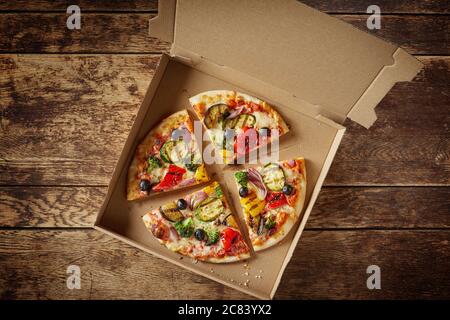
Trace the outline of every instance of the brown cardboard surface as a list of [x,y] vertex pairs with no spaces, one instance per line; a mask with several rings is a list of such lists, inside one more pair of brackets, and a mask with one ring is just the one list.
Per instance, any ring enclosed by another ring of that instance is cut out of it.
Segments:
[[[142,106],[120,159],[109,189],[107,199],[96,224],[97,228],[133,245],[150,252],[155,255],[207,277],[236,288],[260,298],[271,298],[275,291],[282,273],[280,272],[289,260],[292,249],[297,244],[291,241],[296,235],[295,231],[291,232],[281,244],[259,253],[248,260],[248,271],[243,262],[220,265],[200,262],[195,263],[189,258],[180,259],[180,255],[171,252],[157,242],[146,229],[141,219],[146,212],[178,196],[202,188],[198,186],[166,194],[161,194],[146,200],[128,202],[125,195],[127,170],[136,145],[155,124],[167,115],[184,108],[191,109],[187,98],[199,92],[220,88],[246,91],[242,88],[165,56],[156,74],[161,79],[158,85],[152,82],[154,90],[150,90]],[[327,170],[326,163],[332,149],[337,147],[336,139],[343,131],[342,127],[325,119],[316,119],[294,110],[295,106],[284,106],[278,105],[277,109],[284,117],[292,130],[281,139],[280,159],[301,156],[305,156],[307,169],[307,196],[305,205],[310,207],[305,212],[306,217],[313,206],[309,200],[314,192],[318,192],[322,184],[316,183]],[[213,165],[208,168],[208,172],[225,187],[232,203],[236,204],[237,191],[231,178],[232,169],[222,170],[223,165]],[[243,284],[249,279],[248,288]],[[239,206],[234,205],[235,210],[239,210]],[[254,278],[260,274],[263,278]],[[244,275],[247,270],[249,275]]]
[[158,2],[159,12],[157,16],[150,20],[149,25],[149,29],[154,36],[162,40],[169,42],[173,42],[174,38],[175,9],[176,5],[176,1],[169,0],[163,1]]
[[[295,0],[248,0],[244,1],[234,0],[225,1],[217,0],[170,0],[171,4],[176,2],[172,53],[179,56],[183,55],[193,60],[206,59],[219,65],[229,67],[284,90],[314,105],[320,110],[327,110],[322,114],[341,122],[358,102],[357,111],[352,113],[352,119],[367,127],[373,123],[369,118],[375,117],[373,110],[380,99],[359,99],[375,89],[377,96],[384,96],[392,86],[382,84],[385,82],[410,81],[422,66],[413,56],[406,56],[415,63],[398,64],[395,70],[412,75],[406,79],[394,71],[389,80],[379,76],[383,69],[396,64],[394,55],[397,47],[339,20],[307,6]],[[154,33],[150,28],[151,34],[158,36],[158,26]],[[378,85],[371,85],[375,79]],[[157,21],[152,21],[153,25],[157,26]],[[162,12],[167,8],[161,7]]]

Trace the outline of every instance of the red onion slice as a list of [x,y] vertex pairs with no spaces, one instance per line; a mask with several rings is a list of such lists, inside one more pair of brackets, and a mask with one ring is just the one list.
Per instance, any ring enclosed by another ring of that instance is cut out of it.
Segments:
[[248,171],[248,178],[251,183],[260,191],[258,193],[257,191],[258,198],[263,199],[266,197],[267,193],[267,188],[264,183],[261,175],[257,170],[253,168],[249,168]]
[[242,113],[244,109],[244,105],[242,105],[236,108],[236,109],[232,111],[226,119],[232,119],[236,117]]
[[200,191],[191,196],[190,206],[191,210],[192,210],[198,206],[201,202],[207,198],[208,198],[208,194],[203,191]]
[[291,166],[291,168],[295,166],[296,165],[296,161],[294,160],[289,160],[287,163],[290,168]]
[[191,185],[195,183],[195,178],[189,178],[191,179],[187,179],[180,182],[177,187],[182,187]]

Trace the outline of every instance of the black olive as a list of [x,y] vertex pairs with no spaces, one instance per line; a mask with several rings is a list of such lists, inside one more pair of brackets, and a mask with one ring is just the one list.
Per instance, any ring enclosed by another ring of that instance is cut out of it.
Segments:
[[202,229],[197,229],[194,231],[194,235],[197,240],[201,241],[205,240],[206,236],[206,232]]
[[262,135],[268,137],[271,135],[271,129],[267,127],[262,127],[261,129],[260,127],[259,133],[260,131],[260,135]]
[[239,189],[239,193],[240,197],[246,197],[248,194],[248,188],[246,187],[242,187]]
[[144,179],[140,181],[140,190],[144,192],[148,192],[150,190],[151,184],[149,180]]
[[285,184],[282,189],[282,191],[285,195],[289,195],[292,194],[293,190],[293,187],[291,185]]
[[187,207],[187,202],[183,199],[178,199],[177,204],[177,208],[180,210],[185,210]]

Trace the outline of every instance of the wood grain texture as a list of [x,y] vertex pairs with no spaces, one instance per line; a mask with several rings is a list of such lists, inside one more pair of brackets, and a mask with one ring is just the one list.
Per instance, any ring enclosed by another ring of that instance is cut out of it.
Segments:
[[[1,114],[0,185],[107,185],[111,174],[158,61],[157,55],[0,55],[0,88]],[[350,121],[344,123],[348,129],[326,180],[326,185],[450,185],[450,134],[448,125],[450,121],[450,89],[447,84],[450,80],[450,57],[420,57],[426,67],[412,83],[398,83],[377,107],[378,120],[369,131]]]
[[[105,299],[126,297],[132,299],[245,299],[249,296],[198,276],[93,230],[65,230],[11,231],[1,230],[0,235],[0,299]],[[301,298],[305,299],[322,298],[334,299],[413,298],[442,298],[447,296],[450,289],[450,252],[449,248],[450,232],[418,231],[369,231],[365,232],[349,231],[305,231],[292,260],[286,270],[275,298],[280,299]],[[373,263],[381,267],[382,290],[368,290],[366,286],[366,268]],[[66,268],[70,265],[78,265],[81,269],[81,290],[68,290],[66,286]]]
[[[0,53],[15,52],[27,53],[64,52],[102,52],[106,53],[129,52],[141,53],[146,52],[158,52],[169,48],[168,44],[148,36],[148,20],[155,14],[144,13],[118,13],[114,14],[94,13],[86,13],[82,15],[81,30],[67,30],[66,25],[67,14],[63,13],[0,13]],[[449,42],[450,24],[448,17],[437,15],[433,16],[387,15],[383,16],[381,30],[369,31],[366,26],[367,15],[336,15],[336,17],[354,25],[364,31],[372,33],[401,46],[413,54],[446,55],[450,54]]]
[[[1,126],[0,173],[2,184],[14,181],[25,183],[40,184],[41,178],[55,184],[68,184],[66,177],[75,174],[80,178],[77,184],[104,184],[108,180],[130,128],[133,120],[159,60],[159,56],[147,55],[128,56],[122,55],[90,56],[24,56],[8,55],[0,58],[0,69],[4,71],[0,74]],[[13,152],[10,156],[6,150]],[[72,176],[72,181],[77,177]]]
[[[450,231],[367,231],[363,232],[353,231],[325,231],[319,232],[305,231],[284,274],[276,297],[282,299],[298,298],[303,299],[446,299],[450,291],[450,252],[449,247]],[[366,284],[367,275],[366,270],[369,265],[378,265],[381,270],[381,290],[368,290]]]
[[33,1],[25,0],[16,0],[14,1],[0,1],[0,11],[4,10],[5,11],[11,10],[12,11],[58,11],[65,12],[70,5],[79,5],[81,12],[102,11],[109,11],[113,12],[128,11],[156,11],[158,8],[158,0],[99,0],[91,1],[93,0],[37,0]]
[[[450,188],[396,187],[370,188],[352,187],[324,187],[321,192],[314,208],[306,225],[306,230],[319,229],[334,229],[351,228],[355,229],[380,228],[400,229],[411,228],[450,228]],[[55,186],[45,187],[20,186],[16,187],[0,187],[0,228],[53,228],[82,228],[91,227],[99,210],[107,191],[107,187],[61,187]]]
[[148,37],[148,21],[154,14],[117,13],[118,14],[88,13],[82,14],[80,30],[69,30],[66,26],[66,20],[68,16],[64,13],[2,13],[0,17],[0,52],[42,53],[49,52],[109,52],[113,53],[128,52],[160,52],[168,49],[167,44],[155,38]]
[[107,187],[5,187],[0,189],[0,227],[7,227],[22,228],[20,227],[48,228],[55,227],[59,228],[66,227],[92,227],[96,216],[99,211],[107,192]]
[[[445,55],[450,55],[450,20],[448,16],[435,15],[425,16],[409,16],[383,15],[381,18],[381,30],[371,30],[370,33],[379,37],[384,40],[391,42],[405,49],[412,54]],[[366,26],[367,16],[345,15],[336,15],[336,17],[355,26],[364,31],[369,31]]]
[[[194,274],[94,230],[48,231],[36,230],[32,231],[0,231],[0,299],[116,299],[120,298],[137,299],[245,299],[249,296],[215,282]],[[66,284],[66,270],[69,265],[78,265],[81,269],[81,290],[68,290]]]
[[[42,11],[65,11],[68,6],[74,4],[79,6],[82,11],[140,11],[157,10],[157,0],[138,0],[124,1],[98,0],[94,1],[80,0],[39,0],[30,2],[26,0],[17,0],[15,1],[0,1],[0,10],[6,10],[29,11],[37,10]],[[450,13],[450,9],[446,0],[429,0],[425,1],[421,0],[395,1],[389,0],[378,0],[377,4],[381,9],[383,14],[390,13]],[[367,8],[374,2],[369,0],[302,0],[301,2],[324,12],[339,12],[366,13]]]
[[387,0],[377,0],[376,2],[369,0],[301,0],[301,2],[324,12],[362,13],[366,13],[369,6],[375,4],[380,7],[382,14],[395,13],[412,13],[416,14],[445,13],[450,13],[450,9],[447,0],[429,0],[425,1],[421,0],[403,0],[399,1]]
[[306,227],[307,229],[360,228],[390,228],[394,229],[411,228],[450,228],[450,187],[384,187],[380,188],[376,187],[326,187],[321,190],[319,197],[309,218]]

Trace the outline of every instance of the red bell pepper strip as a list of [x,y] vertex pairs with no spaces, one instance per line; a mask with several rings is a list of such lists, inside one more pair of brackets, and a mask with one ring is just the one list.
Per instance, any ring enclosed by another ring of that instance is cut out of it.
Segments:
[[163,191],[171,187],[175,186],[181,181],[183,176],[186,171],[186,169],[177,166],[172,164],[170,164],[167,172],[163,178],[157,185],[153,187],[153,191]]
[[240,238],[240,233],[236,231],[231,228],[224,229],[221,233],[220,237],[223,244],[224,250],[227,252],[231,251],[234,245],[234,244],[238,242]]
[[284,205],[288,204],[285,194],[281,192],[268,192],[268,194],[265,199],[267,204],[266,205],[267,209],[272,210],[270,209],[275,209]]

